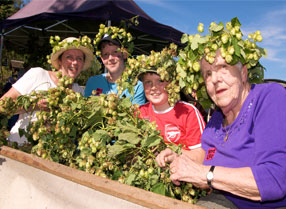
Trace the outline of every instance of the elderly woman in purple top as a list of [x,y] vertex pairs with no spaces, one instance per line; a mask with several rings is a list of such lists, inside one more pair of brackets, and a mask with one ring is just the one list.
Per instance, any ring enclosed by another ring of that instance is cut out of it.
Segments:
[[[202,152],[195,158],[191,159],[183,155],[179,156],[171,151],[170,149],[166,149],[157,156],[157,161],[160,167],[165,166],[165,162],[172,162],[170,166],[171,180],[177,185],[181,181],[190,182],[201,188],[206,188],[210,187],[220,194],[227,198],[233,205],[229,208],[286,208],[286,107],[286,90],[279,84],[272,83],[264,84],[250,84],[248,81],[248,71],[247,67],[239,62],[234,65],[228,64],[221,54],[221,50],[217,50],[214,62],[211,64],[204,59],[201,60],[201,71],[209,96],[219,109],[215,111],[206,127],[201,139],[202,143]],[[216,202],[216,197],[207,200]]]

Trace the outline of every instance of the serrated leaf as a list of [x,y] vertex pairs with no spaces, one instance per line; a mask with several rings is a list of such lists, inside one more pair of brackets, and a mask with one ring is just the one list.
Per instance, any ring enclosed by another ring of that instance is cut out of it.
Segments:
[[129,98],[125,98],[120,101],[120,106],[124,107],[125,108],[130,108],[132,105],[132,103]]
[[77,134],[77,128],[76,127],[72,127],[71,130],[71,132],[69,134],[70,137],[75,137]]
[[97,131],[92,134],[92,138],[93,138],[97,141],[99,141],[105,144],[109,143],[111,140],[111,138],[107,131],[98,129]]
[[163,195],[165,196],[166,192],[166,185],[165,187],[164,183],[160,182],[160,183],[155,184],[151,189],[152,192]]
[[155,146],[161,143],[161,137],[158,135],[154,135],[152,136],[148,136],[144,138],[143,138],[141,143],[142,147],[150,147]]
[[179,55],[180,59],[177,61],[181,64],[183,63],[180,63],[184,60],[186,60],[186,52],[181,50],[180,49]]
[[108,146],[108,157],[113,158],[114,158],[118,155],[122,153],[131,148],[137,147],[135,145],[131,144],[125,144],[121,145],[119,144],[116,144]]
[[232,37],[232,43],[235,51],[235,55],[240,56],[240,50],[241,52],[239,45],[238,47],[238,42],[236,38]]
[[129,174],[125,181],[126,184],[131,185],[134,180],[135,180],[136,176],[134,173],[130,173],[132,174]]
[[221,31],[224,27],[225,26],[219,25],[214,25],[210,27],[209,30],[215,32]]
[[136,133],[120,133],[118,136],[118,140],[122,140],[127,141],[127,142],[135,145],[139,143],[141,139]]
[[197,36],[196,36],[192,39],[191,48],[192,50],[196,50],[198,48],[199,44],[205,43],[205,39]]
[[6,126],[8,122],[8,118],[2,118],[1,121],[1,125],[2,127]]
[[241,24],[238,19],[237,17],[236,17],[232,19],[231,22],[231,23],[233,27],[238,26],[239,26],[240,28]]
[[187,42],[188,42],[188,35],[186,33],[182,35],[181,40],[182,45],[183,44]]
[[90,148],[88,147],[86,147],[81,150],[81,154],[84,154],[88,156],[89,155],[92,153]]
[[246,55],[243,49],[242,50],[241,48],[240,53],[245,60],[246,56]]
[[150,179],[150,183],[151,185],[155,185],[159,180],[160,176],[157,174],[153,174],[148,178]]
[[122,124],[121,121],[117,121],[117,125],[116,123],[117,127],[118,127],[120,128],[122,133],[127,132],[132,132],[138,134],[140,133],[140,131],[137,127],[132,124],[126,123],[128,124]]
[[179,83],[179,85],[181,89],[185,87],[185,84],[184,79],[180,78]]
[[118,180],[119,177],[123,175],[122,172],[123,171],[117,170],[116,170],[113,175],[112,178],[112,180]]

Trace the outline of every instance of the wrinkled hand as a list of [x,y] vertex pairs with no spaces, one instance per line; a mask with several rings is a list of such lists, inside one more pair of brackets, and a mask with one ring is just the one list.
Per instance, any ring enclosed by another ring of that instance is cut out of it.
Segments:
[[183,181],[191,183],[197,187],[204,188],[208,188],[207,182],[206,179],[207,167],[203,165],[196,162],[195,162],[185,155],[181,155],[178,157],[171,163],[170,168],[170,174],[171,174],[170,178],[175,185],[180,185],[180,181]]
[[166,163],[170,163],[174,161],[179,155],[171,150],[170,148],[167,148],[164,150],[156,157],[156,161],[160,167],[165,167],[166,165]]
[[47,106],[48,103],[46,99],[43,99],[39,100],[37,104],[37,108],[41,111],[49,111],[48,104]]

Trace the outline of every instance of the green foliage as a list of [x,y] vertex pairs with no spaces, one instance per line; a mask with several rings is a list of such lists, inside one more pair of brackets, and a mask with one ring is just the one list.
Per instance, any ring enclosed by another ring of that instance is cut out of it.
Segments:
[[[199,61],[203,58],[211,64],[214,63],[217,50],[220,50],[221,55],[229,65],[234,65],[240,62],[248,68],[250,82],[254,82],[257,83],[262,82],[264,73],[264,67],[260,65],[259,60],[262,56],[266,56],[266,50],[257,46],[256,43],[262,41],[262,37],[260,31],[248,35],[248,39],[244,40],[242,38],[242,33],[240,29],[241,25],[238,18],[233,18],[231,22],[227,22],[225,25],[221,22],[218,24],[212,22],[209,27],[209,35],[202,36],[199,34],[191,35],[183,34],[181,41],[186,45],[179,53],[178,70],[188,72],[186,78],[189,82],[189,88],[188,93],[196,91],[199,103],[206,109],[210,108],[212,102],[211,101],[206,92],[205,86],[200,71],[200,66]],[[198,28],[200,29],[199,32],[203,31],[202,24],[200,24]],[[180,82],[181,87],[185,82]]]
[[0,3],[0,20],[4,20],[19,10],[19,8],[15,8],[14,6],[14,2],[11,0],[1,0]]
[[[84,97],[65,87],[73,81],[63,77],[58,87],[44,91],[32,92],[31,95],[21,96],[14,103],[11,99],[1,106],[5,108],[2,113],[8,118],[8,114],[11,109],[23,108],[33,110],[39,100],[46,99],[50,111],[40,111],[36,112],[38,121],[31,122],[27,130],[22,132],[33,146],[30,152],[40,157],[70,166],[96,175],[114,180],[140,188],[182,200],[190,202],[194,203],[203,193],[201,189],[193,188],[194,192],[192,195],[187,192],[185,184],[181,188],[181,193],[175,193],[176,186],[169,179],[169,168],[163,169],[157,166],[155,158],[158,153],[167,147],[155,124],[137,117],[138,111],[138,105],[133,105],[128,98],[120,98],[114,94],[96,96]],[[175,150],[170,144],[171,148],[179,153],[181,148],[176,146]],[[5,120],[2,125],[5,127]],[[5,139],[6,135],[0,138]],[[26,152],[28,146],[25,145]],[[23,149],[20,145],[18,149]]]

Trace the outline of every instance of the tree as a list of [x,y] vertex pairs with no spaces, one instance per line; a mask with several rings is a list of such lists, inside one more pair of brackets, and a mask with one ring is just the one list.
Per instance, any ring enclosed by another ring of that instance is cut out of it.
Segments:
[[0,0],[0,20],[3,20],[7,18],[15,13],[26,4],[30,2],[30,0]]
[[[17,12],[19,10],[26,4],[30,2],[32,0],[0,0],[0,21],[6,19]],[[3,54],[5,54],[5,57],[2,57],[2,63],[7,61],[6,60],[16,59],[23,60],[24,60],[25,55],[17,53],[13,50],[7,50],[4,46],[3,50]],[[0,73],[1,74],[0,79],[0,89],[2,90],[3,85],[5,84],[8,77],[11,76],[11,73],[8,67],[9,65],[7,66],[1,66]],[[2,93],[1,90],[0,93]]]

